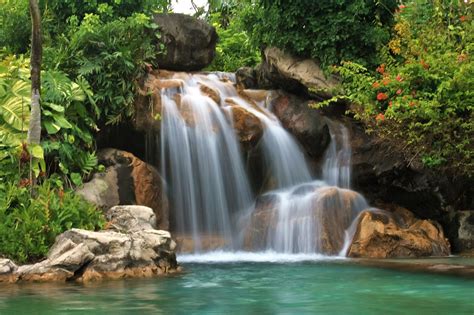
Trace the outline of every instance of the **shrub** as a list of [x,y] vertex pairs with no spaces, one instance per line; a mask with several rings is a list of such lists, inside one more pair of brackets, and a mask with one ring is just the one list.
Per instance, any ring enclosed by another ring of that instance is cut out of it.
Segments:
[[80,228],[94,230],[101,228],[105,221],[101,212],[71,191],[65,191],[58,187],[53,180],[48,180],[37,187],[35,199],[30,197],[30,192],[25,181],[18,183],[0,183],[0,254],[21,263],[36,261],[45,257],[50,247],[54,242],[57,235],[71,228]]

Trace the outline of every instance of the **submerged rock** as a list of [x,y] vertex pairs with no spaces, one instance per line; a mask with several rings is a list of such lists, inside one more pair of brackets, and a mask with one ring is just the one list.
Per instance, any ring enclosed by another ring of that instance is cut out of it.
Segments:
[[362,212],[357,220],[357,229],[347,253],[348,257],[379,258],[410,257],[437,256],[446,256],[450,254],[450,245],[444,234],[440,225],[432,221],[418,219],[409,211],[403,208],[391,208],[392,212],[379,210]]
[[161,39],[160,43],[164,43],[165,47],[164,53],[158,54],[157,59],[160,68],[164,69],[186,71],[195,71],[200,70],[209,65],[212,61],[215,55],[215,48],[218,37],[215,28],[203,21],[188,15],[174,13],[168,14],[154,14],[154,21],[159,27],[161,34]]
[[146,206],[153,209],[156,217],[156,226],[161,229],[168,229],[169,225],[168,200],[164,191],[164,182],[159,173],[153,166],[144,162],[128,152],[109,148],[101,150],[98,154],[99,161],[106,166],[105,172],[95,174],[92,180],[86,183],[75,192],[87,200],[102,208],[106,209],[117,205],[132,204],[136,204]]
[[175,251],[176,245],[167,231],[153,229],[155,222],[153,210],[147,207],[133,206],[114,207],[107,213],[107,217],[111,220],[108,225],[110,229],[97,232],[78,229],[71,229],[58,236],[55,243],[50,250],[46,259],[36,264],[17,267],[9,260],[0,260],[0,282],[11,282],[28,281],[41,282],[52,281],[61,282],[70,281],[85,282],[93,280],[135,277],[147,277],[176,272],[179,268],[176,261]]

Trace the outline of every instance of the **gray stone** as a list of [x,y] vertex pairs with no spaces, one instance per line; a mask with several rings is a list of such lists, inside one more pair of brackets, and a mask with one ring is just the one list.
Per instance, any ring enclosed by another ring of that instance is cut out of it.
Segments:
[[182,14],[154,14],[154,21],[159,27],[161,34],[161,42],[165,44],[166,49],[165,53],[157,55],[157,60],[160,68],[163,69],[185,71],[195,71],[200,70],[209,65],[212,61],[215,55],[215,48],[218,37],[214,28],[203,21],[188,15]]
[[131,232],[136,231],[156,228],[156,218],[154,213],[152,209],[148,207],[144,206],[115,206],[108,210],[106,214],[106,217],[109,222],[110,228],[121,232]]

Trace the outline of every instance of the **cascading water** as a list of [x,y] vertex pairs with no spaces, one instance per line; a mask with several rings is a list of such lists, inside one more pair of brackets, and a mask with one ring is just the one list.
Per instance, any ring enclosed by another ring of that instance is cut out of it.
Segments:
[[350,188],[351,172],[351,147],[349,141],[349,133],[347,129],[344,125],[331,122],[329,122],[331,141],[329,147],[326,152],[325,157],[325,161],[323,167],[323,178],[326,183],[330,185],[346,188]]
[[[168,185],[168,193],[174,220],[174,232],[192,237],[195,251],[202,251],[203,237],[218,236],[224,240],[220,244],[229,249],[268,250],[284,253],[313,253],[336,254],[343,248],[345,231],[360,211],[367,207],[364,198],[355,192],[337,187],[350,188],[350,152],[348,132],[342,125],[331,124],[331,144],[326,154],[326,161],[323,168],[323,181],[313,181],[303,153],[295,139],[283,128],[277,118],[266,108],[264,100],[254,101],[241,97],[232,82],[233,78],[222,74],[196,75],[177,73],[168,79],[180,84],[161,89],[161,137],[159,141],[162,173]],[[264,130],[258,144],[261,149],[264,165],[272,175],[275,191],[268,192],[253,204],[253,198],[233,124],[232,116],[237,107],[258,118]],[[263,208],[259,206],[262,198],[268,201]],[[256,224],[263,228],[256,228]]]

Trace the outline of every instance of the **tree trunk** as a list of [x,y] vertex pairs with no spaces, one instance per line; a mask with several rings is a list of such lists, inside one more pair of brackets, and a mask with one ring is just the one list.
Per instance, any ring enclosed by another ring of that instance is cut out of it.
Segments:
[[39,144],[41,136],[41,120],[40,97],[40,93],[41,81],[40,77],[41,71],[42,49],[41,26],[41,19],[40,12],[37,0],[29,0],[29,6],[32,24],[31,60],[31,114],[27,140],[27,144]]

